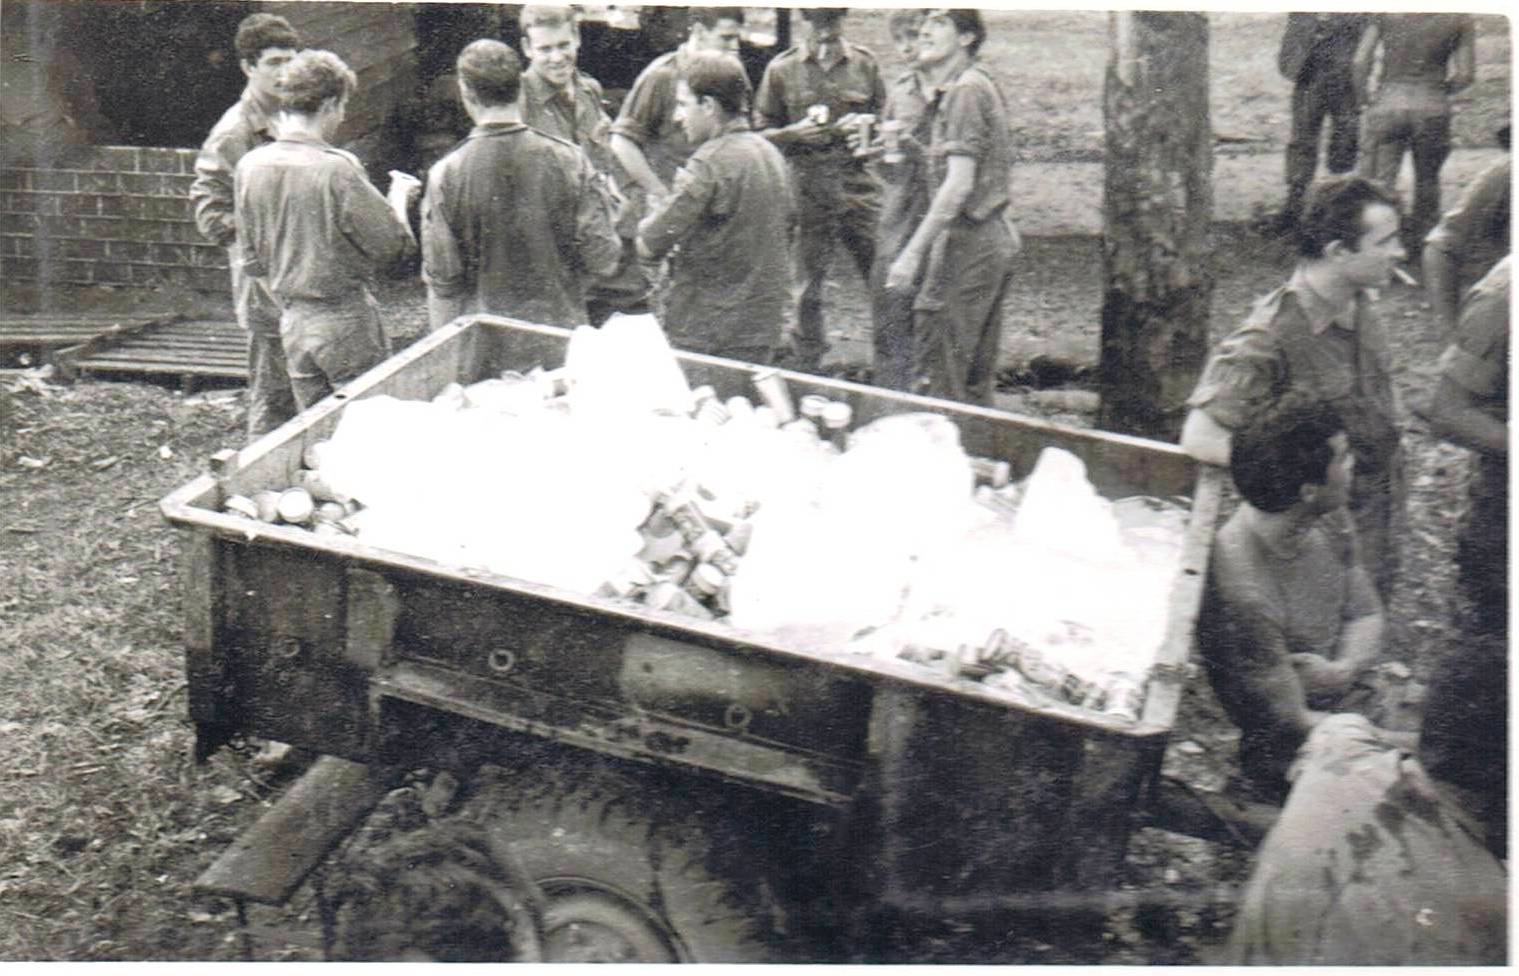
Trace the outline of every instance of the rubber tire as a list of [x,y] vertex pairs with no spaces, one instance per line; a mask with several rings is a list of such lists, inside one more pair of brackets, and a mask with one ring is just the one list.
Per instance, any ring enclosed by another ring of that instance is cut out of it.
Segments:
[[692,800],[704,792],[681,779],[662,781],[658,770],[632,772],[598,758],[567,760],[562,753],[551,763],[506,769],[484,767],[461,814],[491,832],[495,844],[503,845],[546,894],[547,946],[555,945],[555,928],[562,924],[566,879],[582,879],[601,891],[619,893],[628,901],[650,911],[650,924],[664,931],[674,961],[702,963],[788,962],[782,910],[763,874],[764,851],[752,849],[729,802]]

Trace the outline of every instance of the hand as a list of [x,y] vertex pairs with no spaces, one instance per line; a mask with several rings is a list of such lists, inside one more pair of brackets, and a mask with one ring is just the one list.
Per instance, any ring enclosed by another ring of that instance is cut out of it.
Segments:
[[422,193],[422,183],[418,178],[398,170],[390,170],[389,175],[391,180],[387,194],[387,198],[394,204],[398,202],[402,206],[408,205]]
[[1318,654],[1306,653],[1294,653],[1289,658],[1308,697],[1342,697],[1352,686],[1357,676],[1356,670],[1346,661],[1331,661]]
[[916,280],[921,263],[921,258],[915,251],[905,250],[891,263],[885,281],[885,288],[889,291],[905,291],[912,288]]
[[825,146],[834,140],[834,132],[830,126],[821,125],[805,118],[775,131],[784,143],[812,146]]

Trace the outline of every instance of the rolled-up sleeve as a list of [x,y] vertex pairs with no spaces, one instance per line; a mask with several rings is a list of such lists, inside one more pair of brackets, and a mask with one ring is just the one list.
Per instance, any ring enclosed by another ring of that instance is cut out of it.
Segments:
[[616,271],[622,252],[622,241],[615,228],[613,220],[613,204],[604,178],[597,174],[588,158],[583,157],[580,164],[578,197],[576,217],[576,250],[584,269],[592,275],[601,276],[609,275]]
[[1441,375],[1476,397],[1494,397],[1506,390],[1508,362],[1504,352],[1508,340],[1509,320],[1509,292],[1507,288],[1486,293],[1480,286],[1468,295],[1453,341],[1442,353],[1438,367]]
[[612,133],[628,138],[643,147],[657,140],[660,124],[674,113],[674,103],[670,85],[661,84],[662,69],[655,67],[647,70],[641,74],[628,94],[611,129]]
[[1224,340],[1208,363],[1187,403],[1189,407],[1201,409],[1222,426],[1231,429],[1239,429],[1267,403],[1273,398],[1282,369],[1279,349],[1264,329],[1247,326]]
[[342,166],[334,169],[332,188],[339,229],[355,248],[380,269],[394,265],[409,253],[414,245],[408,229],[396,218],[387,201],[363,174],[355,161],[351,166]]
[[945,121],[943,137],[938,143],[938,149],[946,155],[966,155],[979,160],[987,156],[991,143],[991,128],[994,114],[993,107],[986,101],[995,96],[979,86],[953,85],[946,91],[940,112]]
[[444,179],[436,169],[430,173],[421,209],[421,234],[422,278],[432,293],[440,297],[453,298],[469,290],[469,270],[466,266],[458,240],[444,213],[442,201]]
[[784,82],[781,70],[773,60],[765,69],[754,103],[754,114],[757,126],[761,128],[782,128],[790,122],[786,108],[784,94]]
[[718,191],[718,182],[710,166],[703,160],[693,157],[677,172],[671,197],[663,208],[646,217],[639,227],[639,237],[646,249],[656,256],[663,256],[702,219]]

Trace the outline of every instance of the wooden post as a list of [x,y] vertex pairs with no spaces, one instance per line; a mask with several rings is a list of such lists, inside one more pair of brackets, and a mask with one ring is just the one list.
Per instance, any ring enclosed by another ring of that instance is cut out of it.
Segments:
[[1213,279],[1208,257],[1212,199],[1212,140],[1208,101],[1208,22],[1205,13],[1117,12],[1110,14],[1110,53],[1104,93],[1106,167],[1104,205],[1104,291],[1099,368],[1101,403],[1097,424],[1104,429],[1174,441],[1184,418],[1185,403],[1206,355]]

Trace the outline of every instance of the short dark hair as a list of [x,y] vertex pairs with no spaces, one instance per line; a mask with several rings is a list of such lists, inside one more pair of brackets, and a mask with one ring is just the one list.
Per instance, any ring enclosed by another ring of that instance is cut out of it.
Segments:
[[695,98],[710,96],[730,115],[742,114],[746,109],[750,93],[750,83],[741,63],[731,54],[720,52],[700,52],[690,59],[681,76]]
[[894,34],[900,30],[910,27],[915,30],[921,23],[926,13],[923,9],[915,8],[897,8],[892,10],[888,20],[889,31]]
[[1378,183],[1356,176],[1343,176],[1320,181],[1311,188],[1304,214],[1298,229],[1298,249],[1300,256],[1307,258],[1321,258],[1330,242],[1339,241],[1355,251],[1366,229],[1364,220],[1366,208],[1373,205],[1387,205],[1398,211],[1400,202],[1395,194]]
[[973,57],[977,54],[986,37],[987,32],[984,21],[979,10],[971,8],[941,8],[925,11],[925,16],[946,16],[954,25],[957,33],[964,34],[969,33],[974,35],[974,39],[969,47],[968,52]]
[[357,89],[357,80],[355,75],[337,55],[329,51],[312,49],[300,52],[280,70],[277,84],[282,109],[307,114],[315,113],[323,103],[333,98],[347,99]]
[[234,40],[234,48],[241,62],[256,64],[265,50],[272,48],[288,48],[297,51],[300,47],[300,37],[284,17],[267,13],[255,13],[244,18],[238,26]]
[[1234,434],[1230,454],[1230,470],[1238,492],[1251,505],[1262,512],[1277,513],[1286,511],[1301,499],[1300,490],[1304,484],[1323,485],[1334,453],[1328,441],[1345,430],[1339,413],[1331,404],[1298,391],[1289,391]]
[[848,8],[805,7],[799,11],[802,18],[810,22],[835,22],[845,18],[849,12]]
[[502,41],[491,39],[478,39],[466,46],[457,58],[456,64],[458,76],[474,97],[486,106],[507,105],[516,101],[520,92],[521,63],[514,51]]
[[688,30],[690,25],[700,24],[705,28],[710,29],[716,26],[719,20],[733,20],[741,24],[744,23],[744,10],[740,7],[693,7],[688,9]]
[[550,5],[524,5],[519,16],[519,27],[524,39],[529,29],[536,27],[550,28],[568,25],[578,38],[580,20],[576,8]]

